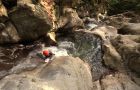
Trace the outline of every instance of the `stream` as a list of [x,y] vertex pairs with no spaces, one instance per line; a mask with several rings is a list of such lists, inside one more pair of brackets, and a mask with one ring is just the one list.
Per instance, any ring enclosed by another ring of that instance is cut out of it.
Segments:
[[90,65],[92,73],[93,79],[93,80],[97,80],[98,79],[108,72],[108,70],[104,67],[102,58],[103,52],[102,54],[102,49],[101,44],[102,46],[102,40],[98,37],[92,34],[93,33],[86,32],[83,30],[79,30],[72,33],[68,33],[67,36],[64,34],[59,34],[57,37],[57,44],[59,45],[55,46],[45,47],[44,44],[48,44],[39,40],[38,43],[32,43],[28,45],[19,44],[13,45],[0,46],[0,78],[12,73],[19,73],[25,70],[31,70],[35,68],[37,68],[40,63],[40,62],[36,61],[38,60],[38,57],[36,57],[36,53],[41,52],[43,48],[48,48],[52,49],[56,51],[56,55],[61,54],[60,56],[66,55],[68,54],[69,56],[78,57],[82,59],[82,60]]
[[[97,80],[98,79],[103,75],[109,71],[103,66],[102,60],[102,56],[103,54],[101,48],[102,48],[101,46],[102,42],[100,38],[90,33],[87,33],[83,31],[77,31],[75,32],[70,34],[66,36],[60,34],[57,38],[58,45],[56,46],[51,46],[51,49],[56,49],[57,47],[57,53],[61,54],[60,56],[62,56],[68,53],[68,55],[75,57],[79,57],[80,58],[85,62],[89,64],[91,68],[93,79],[93,80]],[[44,44],[45,44],[44,42],[41,42],[37,43],[33,43],[28,45],[24,45],[20,44],[14,45],[1,46],[0,49],[0,78],[2,78],[2,77],[12,73],[19,73],[25,70],[31,70],[37,67],[39,67],[38,66],[40,62],[36,62],[38,57],[36,57],[36,53],[41,52],[42,49]],[[46,48],[48,48],[47,46]],[[55,54],[57,55],[59,54]]]

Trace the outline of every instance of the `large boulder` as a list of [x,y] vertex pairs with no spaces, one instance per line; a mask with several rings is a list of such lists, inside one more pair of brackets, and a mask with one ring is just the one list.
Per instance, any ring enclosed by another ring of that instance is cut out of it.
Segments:
[[0,1],[1,6],[0,7],[0,44],[7,43],[14,43],[18,41],[19,41],[20,37],[19,37],[15,27],[14,26],[9,20],[7,13],[7,9],[5,7],[2,3],[2,1]]
[[106,90],[139,90],[140,88],[140,86],[136,84],[136,83],[132,81],[130,77],[128,75],[121,73],[116,73],[108,75],[107,75],[101,79],[94,82],[93,83],[93,90],[103,90],[101,89]]
[[116,27],[118,29],[119,29],[127,25],[127,23],[140,23],[140,15],[137,13],[132,11],[128,11],[128,12],[121,13],[119,14],[106,17],[106,18],[105,22],[109,25]]
[[140,73],[140,43],[136,42],[135,43],[135,39],[138,39],[140,38],[135,36],[135,38],[134,40],[129,37],[126,37],[122,35],[121,35],[112,40],[111,41],[113,45],[116,49],[120,55],[122,59],[124,64],[125,64],[125,67],[128,66],[130,70],[131,69],[133,71],[138,72],[136,73]]
[[[107,26],[103,26],[101,27],[100,27],[93,29],[93,33],[101,37],[103,41],[102,48],[104,52],[103,58],[104,60],[104,64],[110,69],[118,72],[122,72],[126,74],[129,74],[126,79],[127,80],[130,78],[131,79],[133,79],[136,84],[139,85],[140,85],[140,76],[139,78],[140,72],[140,37],[138,31],[140,29],[136,28],[140,26],[130,28],[128,31],[129,32],[124,34],[126,35],[122,35],[117,33],[117,29],[110,28]],[[111,90],[112,88],[115,89],[117,88],[119,90],[132,90],[130,89],[135,88],[135,90],[139,90],[140,89],[136,86],[134,84],[131,80],[127,81],[126,82],[125,79],[119,79],[109,81],[110,76],[108,79],[103,79],[103,86],[105,90]],[[124,83],[123,84],[125,88],[122,88],[120,84],[118,84],[118,82]],[[113,82],[116,86],[111,87]],[[110,78],[115,79],[114,77],[112,78],[112,77]],[[127,28],[125,31],[127,32]],[[134,24],[137,25],[139,24]],[[117,80],[117,82],[115,81]],[[130,81],[132,82],[129,82]],[[109,85],[111,86],[108,86]]]
[[104,64],[111,68],[116,68],[114,69],[118,68],[116,69],[122,69],[122,60],[120,55],[112,44],[111,45],[110,39],[112,39],[116,37],[117,35],[117,29],[111,26],[104,26],[100,27],[93,29],[93,33],[101,37],[103,41],[102,48],[103,46],[104,56],[103,54]]
[[48,14],[46,10],[41,5],[37,5],[30,3],[22,2],[18,2],[18,6],[16,7],[8,14],[11,20],[16,28],[18,33],[22,40],[32,40],[37,38],[41,36],[46,34],[52,27],[52,22],[48,16]]
[[1,24],[0,28],[1,26],[0,37],[0,44],[9,43],[15,43],[19,41],[20,39],[18,32],[17,33],[16,29],[11,22],[7,22],[5,23],[1,23],[0,26]]
[[[25,66],[24,71],[21,72],[23,73],[16,74],[12,74],[7,76],[0,81],[0,89],[3,90],[40,90],[77,90],[92,90],[92,77],[90,71],[89,66],[83,62],[83,61],[78,58],[75,58],[67,56],[60,56],[62,57],[57,57],[49,64],[38,62],[37,68],[32,70],[27,66],[31,65],[26,63],[27,69]],[[34,63],[38,61],[37,59],[33,58],[29,60],[27,60],[27,62],[32,61],[33,65]],[[32,71],[27,71],[27,70],[31,70]],[[23,64],[22,62],[20,66]]]
[[119,32],[117,33],[122,34],[127,34],[136,35],[140,35],[140,23],[129,23],[125,25],[117,31]]
[[44,35],[53,28],[52,23],[53,21],[48,13],[47,9],[37,1],[27,0],[6,0],[4,1],[0,1],[1,6],[0,7],[0,44],[9,43],[16,43],[20,41],[27,41],[34,40]]
[[139,85],[138,85],[132,81],[131,82],[131,78],[127,77],[129,76],[122,74],[118,73],[114,75],[108,75],[103,79],[101,81],[101,88],[103,88],[105,90],[139,90],[140,89]]
[[[133,71],[137,73],[137,74],[140,73],[139,68],[140,70],[140,56],[139,58],[140,54],[140,50],[139,43],[140,39],[138,31],[139,31],[138,27],[140,26],[135,27],[131,27],[134,29],[129,29],[128,32],[130,32],[125,34],[129,34],[133,33],[135,35],[121,35],[117,34],[117,29],[114,28],[114,29],[108,26],[102,26],[104,27],[100,27],[93,30],[93,33],[101,37],[103,41],[103,46],[104,56],[103,54],[104,63],[107,67],[112,68],[116,70],[123,71],[128,70],[128,69]],[[134,24],[137,25],[139,24]],[[137,34],[136,32],[137,30]]]
[[82,19],[80,19],[76,11],[77,10],[75,10],[71,8],[65,8],[64,7],[62,16],[59,17],[58,24],[58,29],[59,27],[62,32],[62,30],[65,31],[69,32],[69,31],[84,27],[84,25]]

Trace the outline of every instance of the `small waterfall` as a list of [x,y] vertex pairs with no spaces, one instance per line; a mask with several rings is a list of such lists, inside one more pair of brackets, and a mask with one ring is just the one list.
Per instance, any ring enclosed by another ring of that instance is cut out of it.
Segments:
[[[17,46],[5,47],[0,47],[1,48],[0,55],[0,66],[1,64],[0,71],[0,77],[4,76],[8,71],[8,74],[15,73],[19,73],[25,70],[31,70],[37,67],[41,64],[38,62],[39,58],[36,55],[37,52],[41,52],[44,49],[49,49],[53,51],[53,54],[54,52],[56,56],[65,56],[69,55],[74,57],[78,57],[82,59],[82,60],[90,65],[92,73],[93,79],[94,80],[96,80],[103,76],[106,72],[108,72],[106,68],[104,66],[102,62],[102,55],[103,55],[101,46],[102,44],[102,40],[98,37],[89,32],[88,32],[80,30],[78,31],[73,32],[75,33],[68,33],[67,36],[61,36],[61,34],[58,38],[57,36],[58,46],[45,47],[45,45],[43,48],[44,43],[39,42],[40,47],[38,48],[36,47],[39,47],[35,44],[34,43],[30,45],[24,46]],[[6,64],[3,64],[4,63]]]
[[58,43],[58,47],[62,48],[67,50],[69,55],[76,57],[79,57],[86,62],[91,66],[91,70],[93,75],[91,76],[93,76],[93,80],[96,80],[100,78],[103,74],[107,72],[107,70],[103,65],[102,60],[102,56],[103,54],[101,48],[102,40],[98,37],[92,34],[93,33],[89,33],[82,31],[77,31],[79,32],[74,32],[71,37],[67,36],[69,37],[59,37]]

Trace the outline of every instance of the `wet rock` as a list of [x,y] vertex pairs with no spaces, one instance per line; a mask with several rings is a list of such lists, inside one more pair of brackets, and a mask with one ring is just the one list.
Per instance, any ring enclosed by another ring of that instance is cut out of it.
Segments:
[[91,33],[95,33],[93,34],[97,35],[103,39],[105,43],[109,43],[108,40],[112,38],[117,36],[117,29],[111,26],[100,26],[102,27],[97,27],[97,28],[90,30],[94,32]]
[[9,17],[10,17],[17,30],[18,33],[22,40],[33,40],[41,36],[46,34],[52,27],[52,21],[49,19],[48,14],[45,9],[46,8],[44,8],[40,5],[36,5],[28,3],[23,3],[21,4],[20,4],[9,13]]
[[32,4],[34,3],[32,2],[37,0],[17,0],[17,5],[21,5],[28,4]]
[[128,64],[130,69],[133,71],[134,71],[140,74],[140,69],[139,71],[140,67],[140,57],[138,55],[136,59],[134,59],[130,60]]
[[91,32],[90,31],[78,30],[80,31],[76,31],[68,36],[65,36],[59,37],[58,41],[58,45],[60,45],[57,47],[64,48],[68,51],[69,56],[70,55],[72,55],[72,56],[81,58],[81,59],[89,64],[91,68],[93,80],[97,80],[98,79],[103,75],[109,71],[104,67],[104,66],[102,62],[103,61],[102,58],[101,44],[102,44],[101,38],[95,35]]
[[[4,44],[4,43],[15,43],[18,42],[20,39],[18,32],[16,31],[16,29],[14,26],[11,22],[6,22],[6,23],[0,25],[3,25],[3,29],[1,28],[1,31],[0,31],[0,44]],[[2,27],[2,26],[1,26]]]
[[87,17],[83,19],[84,25],[85,23],[85,28],[88,30],[90,30],[97,27],[99,23],[97,22],[98,21],[93,18]]
[[0,5],[1,3],[0,8],[0,44],[7,43],[14,43],[18,41],[19,41],[20,38],[19,37],[15,27],[14,26],[9,20],[9,18],[7,14],[7,10],[5,6],[4,6],[2,2],[4,2],[0,0]]
[[[102,47],[103,47],[104,54],[103,57],[104,63],[109,69],[113,69],[115,71],[122,72],[129,75],[125,75],[128,77],[133,80],[134,79],[136,83],[136,85],[138,84],[138,86],[140,81],[139,79],[135,80],[137,79],[135,78],[139,78],[140,73],[139,68],[140,70],[140,62],[139,64],[140,58],[140,52],[139,35],[123,35],[117,34],[117,30],[112,28],[100,27],[98,28],[93,29],[93,33],[101,37],[103,41]],[[111,90],[113,87],[113,89],[126,90],[131,90],[132,88],[136,88],[136,90],[138,90],[137,86],[133,86],[125,85],[125,86],[121,87],[119,86],[122,86],[122,84],[117,84],[119,82],[117,82],[113,80],[112,84],[114,82],[116,86],[110,87],[107,89],[106,88],[107,85],[105,84],[105,90]],[[123,80],[118,81],[121,82],[124,84],[123,81]],[[126,83],[127,81],[124,83],[126,84]],[[128,84],[130,84],[131,83],[127,83]],[[128,80],[130,79],[126,79]],[[108,81],[110,82],[112,81]],[[106,83],[108,82],[104,82]],[[108,83],[110,84],[112,83]],[[131,34],[131,31],[130,32]]]
[[128,12],[121,13],[116,15],[108,16],[104,22],[108,25],[110,25],[116,27],[118,29],[122,28],[122,27],[128,23],[140,23],[140,18],[139,14],[132,11],[128,11]]
[[127,66],[131,69],[138,73],[140,73],[139,69],[140,67],[140,62],[139,64],[140,60],[140,46],[139,48],[140,44],[134,41],[128,37],[126,37],[122,35],[120,36],[119,36],[112,40],[112,43],[122,58],[125,64],[125,68]]
[[111,26],[104,26],[100,27],[93,29],[93,33],[96,35],[100,36],[101,37],[103,41],[103,45],[102,45],[104,53],[103,57],[104,61],[104,64],[111,68],[117,68],[122,69],[122,59],[120,55],[111,43],[110,40],[111,39],[115,38],[117,35],[117,29]]
[[[34,57],[36,53],[34,50],[35,48],[38,52],[40,47],[37,45],[29,45],[25,47],[26,46],[20,45],[12,45],[8,44],[10,45],[4,45],[2,46],[1,44],[0,49],[0,79],[7,75],[14,73],[18,73],[22,72],[26,70],[31,70],[37,67],[38,63],[34,61],[37,61],[33,59],[35,58],[31,57],[34,55],[32,55],[34,51],[34,54],[35,52]],[[33,52],[31,52],[32,50]],[[29,54],[30,53],[32,54]]]
[[74,30],[78,28],[82,28],[84,25],[82,19],[80,19],[76,11],[71,8],[64,8],[63,13],[63,15],[59,17],[58,26],[58,27],[61,31],[65,31],[65,29],[67,33],[68,32],[70,31],[71,33],[71,30]]
[[140,43],[140,35],[121,35],[122,38],[127,38],[137,43]]
[[49,90],[47,89],[56,90],[64,90],[68,89],[73,90],[92,90],[92,79],[91,75],[90,70],[87,64],[86,64],[78,58],[75,58],[66,56],[64,57],[58,57],[53,60],[55,61],[53,61],[49,64],[48,65],[44,63],[44,64],[39,65],[40,68],[37,68],[31,71],[25,72],[20,73],[22,74],[15,74],[9,75],[4,78],[0,81],[0,89],[3,90],[16,90],[20,89],[27,90]]
[[[139,59],[140,61],[139,57],[140,53],[139,55],[139,36],[137,35],[121,35],[117,34],[117,30],[114,28],[113,30],[113,27],[108,27],[108,28],[104,26],[93,30],[93,33],[101,37],[104,42],[103,43],[103,47],[104,55],[103,57],[105,65],[109,66],[108,67],[116,69],[120,71],[124,71],[128,65],[132,70],[132,66],[133,68],[134,66],[133,71],[135,67],[135,71],[140,72],[138,71],[139,65]],[[131,63],[136,61],[137,61],[136,67],[134,64]]]
[[103,47],[104,51],[104,56],[103,57],[105,65],[106,65],[110,68],[112,68],[116,69],[116,68],[121,70],[122,68],[122,63],[123,65],[122,60],[122,59],[120,55],[112,45],[106,45]]
[[78,90],[78,89],[83,90],[90,90],[92,89],[91,74],[89,70],[89,69],[86,64],[84,64],[81,60],[77,58],[67,57],[59,57],[61,58],[56,58],[58,59],[54,61],[55,63],[51,62],[53,63],[47,67],[43,68],[45,69],[41,71],[39,77],[40,75],[40,78],[45,80],[48,81],[48,86],[53,87],[55,87],[61,90],[63,89],[67,89]]
[[139,90],[140,88],[139,84],[138,86],[135,82],[133,82],[129,76],[122,73],[113,73],[115,74],[111,74],[101,78],[101,79],[94,82],[93,81],[93,86],[94,90],[134,90],[132,89],[136,90]]
[[[48,9],[42,5],[42,3],[36,0],[3,0],[5,1],[0,1],[1,5],[0,10],[0,36],[1,38],[0,43],[4,44],[5,43],[15,43],[25,41],[31,41],[36,39],[44,35],[46,35],[47,32],[51,30],[53,26],[52,25],[53,21],[52,17],[48,11]],[[53,14],[52,12],[51,14]]]
[[52,52],[55,56],[69,56],[67,50],[63,48],[61,48],[54,46],[50,46],[52,47],[44,47],[43,50],[48,50]]
[[139,90],[140,88],[137,84],[130,80],[132,79],[130,78],[126,75],[122,74],[116,74],[114,75],[109,75],[105,77],[105,78],[101,80],[101,88],[104,90]]
[[140,35],[140,23],[128,23],[128,24],[123,26],[123,27],[118,30],[119,35],[120,34],[124,34],[122,35],[127,34],[131,35],[129,34],[134,35]]
[[67,7],[75,9],[78,14],[80,18],[89,17],[95,17],[96,15],[94,14],[98,11],[101,13],[105,13],[103,11],[99,10],[99,7],[103,8],[102,4],[100,4],[104,2],[105,1],[101,2],[103,1],[99,2],[91,0],[90,1],[88,0],[89,1],[85,0],[55,0],[53,1],[57,4],[55,5],[58,6],[60,11],[60,13],[63,8],[67,8]]

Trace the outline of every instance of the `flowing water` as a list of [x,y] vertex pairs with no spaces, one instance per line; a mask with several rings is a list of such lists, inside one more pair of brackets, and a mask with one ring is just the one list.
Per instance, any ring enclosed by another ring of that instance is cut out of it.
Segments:
[[14,45],[8,44],[10,45],[1,45],[0,48],[0,78],[1,78],[6,75],[9,74],[10,74],[11,71],[9,71],[13,68],[28,57],[29,53],[37,48],[37,45],[28,45],[18,44]]
[[109,71],[103,66],[103,62],[102,57],[103,54],[101,48],[102,50],[101,44],[102,46],[102,40],[98,37],[92,34],[93,33],[89,33],[82,31],[78,31],[76,32],[75,32],[68,36],[65,36],[59,37],[58,42],[59,40],[58,44],[59,46],[57,47],[61,48],[65,48],[68,52],[68,54],[75,57],[79,57],[86,62],[89,63],[89,64],[91,68],[93,79],[94,80],[96,80],[100,78],[104,74]]
[[102,40],[98,37],[89,32],[86,32],[82,30],[78,30],[80,31],[76,31],[73,33],[61,34],[57,37],[58,45],[56,46],[50,47],[46,47],[43,45],[48,43],[43,42],[42,44],[41,40],[39,43],[34,43],[27,45],[17,44],[19,45],[14,45],[0,46],[0,78],[6,75],[13,73],[19,73],[25,70],[31,70],[35,68],[37,68],[40,63],[39,61],[38,63],[39,58],[37,56],[36,58],[36,53],[40,52],[44,49],[50,49],[58,56],[66,56],[68,55],[81,58],[81,59],[89,64],[91,68],[93,79],[93,80],[97,80],[98,79],[107,72],[108,72],[106,68],[104,67],[102,58],[103,52],[102,54],[102,49],[101,44],[102,46]]

